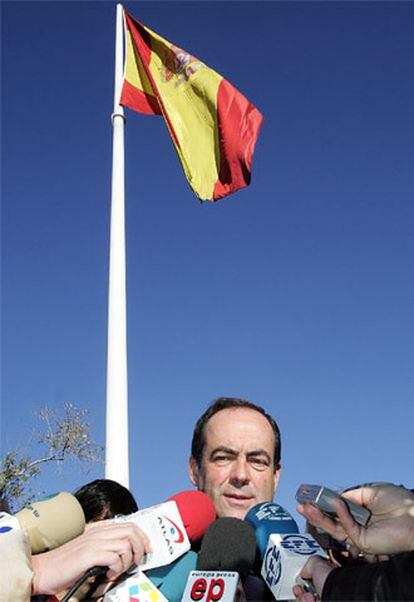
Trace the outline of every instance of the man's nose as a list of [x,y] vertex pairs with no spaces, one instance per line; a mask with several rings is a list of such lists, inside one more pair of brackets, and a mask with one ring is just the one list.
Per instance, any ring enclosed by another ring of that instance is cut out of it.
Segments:
[[232,470],[230,476],[230,482],[234,485],[239,487],[248,484],[250,480],[249,471],[249,467],[247,462],[245,458],[239,457],[234,462],[232,466]]

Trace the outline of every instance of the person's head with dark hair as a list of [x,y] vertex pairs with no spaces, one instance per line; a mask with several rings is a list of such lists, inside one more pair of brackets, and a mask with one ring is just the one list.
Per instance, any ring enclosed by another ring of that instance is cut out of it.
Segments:
[[136,502],[133,496],[129,490],[120,484],[110,479],[97,479],[83,486],[76,491],[74,495],[78,500],[84,512],[86,522],[94,522],[115,517],[117,515],[127,515],[137,511],[138,507]]
[[274,419],[261,407],[249,401],[237,398],[220,397],[211,404],[196,423],[193,434],[189,467],[190,479],[195,486],[209,495],[215,505],[218,516],[232,516],[243,519],[249,509],[258,503],[272,500],[279,481],[281,466],[280,461],[281,441],[279,429]]

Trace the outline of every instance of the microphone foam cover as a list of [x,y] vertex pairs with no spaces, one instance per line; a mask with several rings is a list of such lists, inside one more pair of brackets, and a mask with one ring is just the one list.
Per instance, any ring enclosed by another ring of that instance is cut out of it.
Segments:
[[238,572],[242,580],[246,578],[254,565],[256,553],[256,540],[254,531],[251,525],[239,519],[231,517],[221,517],[212,523],[204,536],[199,554],[197,566],[197,570],[232,571]]
[[202,538],[209,526],[216,518],[216,512],[212,501],[206,494],[200,491],[192,490],[188,490],[179,493],[170,497],[167,501],[175,501],[177,505],[180,514],[189,539],[193,542]]
[[19,522],[22,528],[27,529],[30,541],[32,554],[36,554],[47,550],[56,548],[81,534],[84,530],[85,526],[85,517],[81,506],[77,499],[71,494],[67,492],[61,492],[30,503],[15,515]]
[[246,515],[245,520],[254,528],[258,549],[262,558],[264,555],[268,544],[269,536],[273,533],[277,534],[286,533],[300,533],[296,522],[287,510],[278,504],[271,502],[263,502],[252,507]]

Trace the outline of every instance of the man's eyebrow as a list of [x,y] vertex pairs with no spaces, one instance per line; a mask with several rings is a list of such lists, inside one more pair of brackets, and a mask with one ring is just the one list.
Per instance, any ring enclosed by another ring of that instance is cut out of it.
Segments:
[[265,456],[268,461],[271,462],[271,458],[267,451],[263,449],[257,449],[259,450],[254,450],[246,454],[246,457],[249,458],[260,456]]
[[224,446],[220,446],[216,448],[214,448],[210,454],[210,458],[212,458],[215,454],[220,453],[224,453],[236,456],[237,454],[238,456],[238,452],[230,448]]
[[[210,458],[212,458],[218,453],[224,453],[230,455],[235,456],[239,455],[239,452],[233,449],[229,448],[225,446],[220,446],[213,449],[210,454]],[[270,464],[271,462],[271,458],[267,451],[263,449],[257,449],[246,453],[246,458],[249,459],[261,456],[265,457]]]

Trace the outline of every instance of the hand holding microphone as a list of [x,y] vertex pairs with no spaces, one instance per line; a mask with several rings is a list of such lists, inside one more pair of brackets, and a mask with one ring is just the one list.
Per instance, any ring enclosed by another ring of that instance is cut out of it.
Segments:
[[[192,491],[179,494],[166,503],[137,513],[145,516],[149,527],[148,532],[129,522],[136,514],[121,518],[120,522],[102,521],[90,525],[82,535],[75,537],[84,530],[85,520],[81,507],[75,497],[65,493],[33,504],[19,513],[18,518],[3,514],[0,518],[0,535],[3,528],[9,531],[21,527],[26,528],[31,539],[32,548],[35,552],[59,546],[53,550],[32,557],[34,572],[33,594],[48,593],[52,594],[71,586],[77,581],[81,582],[93,568],[106,573],[108,578],[113,580],[130,568],[132,564],[143,565],[143,557],[151,558],[153,563],[146,563],[147,568],[169,564],[190,548],[188,536],[195,541],[201,537],[210,523],[215,519],[215,511],[211,500],[201,492]],[[174,515],[172,522],[164,511],[166,506]],[[161,539],[164,545],[157,549],[152,545]]]
[[81,576],[89,569],[96,566],[107,567],[107,575],[109,579],[114,579],[124,572],[134,563],[139,564],[144,554],[151,551],[148,537],[135,525],[129,523],[115,524],[108,521],[102,521],[96,523],[80,536],[53,550],[31,557],[34,571],[33,594],[53,594],[71,586]]
[[189,541],[194,542],[199,540],[216,517],[214,505],[207,495],[198,491],[185,491],[171,497],[165,502],[121,519],[132,520],[137,524],[141,524],[148,536],[154,552],[144,560],[117,585],[105,595],[105,601],[112,602],[128,601],[134,596],[139,597],[140,601],[152,600],[175,602],[181,602],[188,575],[196,566],[197,554],[189,550]]
[[32,588],[32,594],[52,594],[69,587],[88,570],[98,565],[101,572],[106,572],[109,578],[116,578],[135,562],[140,562],[144,554],[152,551],[148,537],[134,525],[115,525],[107,521],[102,521],[90,526],[84,534],[85,518],[81,507],[77,499],[69,493],[63,492],[29,504],[14,516],[4,513],[0,514],[0,536],[15,531],[25,531],[28,536],[32,553],[32,565],[34,573]]
[[207,495],[198,491],[186,491],[173,496],[165,502],[137,512],[127,516],[115,517],[114,522],[132,522],[138,526],[146,533],[150,541],[153,552],[142,559],[139,568],[145,571],[170,564],[190,549],[190,541],[196,541],[201,538],[211,522],[215,519],[216,515],[213,503]]

